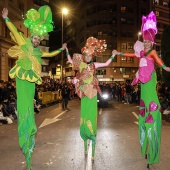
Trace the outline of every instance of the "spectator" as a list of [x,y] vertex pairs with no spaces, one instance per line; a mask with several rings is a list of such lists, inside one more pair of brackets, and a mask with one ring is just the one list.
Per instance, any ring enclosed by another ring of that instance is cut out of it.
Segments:
[[68,102],[70,91],[69,86],[68,88],[67,84],[64,84],[62,90],[62,110],[69,109],[67,108]]
[[0,102],[0,121],[1,125],[4,124],[12,124],[13,122],[11,118],[7,116],[4,115],[4,110],[2,102]]
[[123,104],[129,104],[131,101],[131,86],[129,82],[127,82],[125,87],[126,91],[126,103]]

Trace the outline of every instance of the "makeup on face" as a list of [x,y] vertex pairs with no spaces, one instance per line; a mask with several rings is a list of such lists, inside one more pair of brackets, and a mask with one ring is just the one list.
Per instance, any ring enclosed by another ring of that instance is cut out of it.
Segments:
[[152,48],[152,42],[149,40],[145,40],[143,41],[144,45],[144,49],[145,48],[147,49]]
[[31,41],[34,47],[40,46],[39,45],[41,40],[39,36],[33,36],[31,39]]
[[90,54],[85,53],[84,55],[84,59],[86,62],[90,62],[92,59],[92,55]]

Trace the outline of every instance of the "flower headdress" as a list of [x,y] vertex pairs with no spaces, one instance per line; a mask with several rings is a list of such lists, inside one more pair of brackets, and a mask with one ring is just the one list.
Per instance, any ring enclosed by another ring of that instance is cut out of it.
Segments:
[[107,46],[106,41],[104,40],[99,40],[93,37],[89,37],[86,41],[86,42],[85,46],[81,49],[82,54],[85,54],[86,53],[91,55],[94,56],[100,57],[105,50]]
[[156,16],[154,12],[153,11],[147,16],[143,16],[142,19],[142,24],[141,29],[142,35],[144,40],[149,40],[153,42],[154,43],[155,36],[157,33],[157,28],[156,24],[157,26]]
[[42,39],[47,33],[52,31],[53,29],[53,27],[52,22],[53,24],[52,18],[52,14],[51,10],[49,6],[45,5],[45,6],[40,7],[38,11],[34,9],[29,9],[31,10],[27,11],[26,15],[27,19],[24,21],[24,25],[28,28],[31,34],[31,36],[36,35],[40,36],[41,38]]

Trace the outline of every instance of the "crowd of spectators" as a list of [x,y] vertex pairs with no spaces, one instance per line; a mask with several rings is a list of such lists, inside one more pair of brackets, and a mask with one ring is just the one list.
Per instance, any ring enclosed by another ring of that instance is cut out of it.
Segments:
[[[16,88],[15,81],[7,82],[2,81],[4,80],[0,80],[0,124],[9,124],[13,123],[13,119],[17,119],[17,112],[16,107],[17,109],[16,103],[17,105],[16,98]],[[140,100],[140,83],[135,86],[131,86],[129,81],[125,82],[127,83],[118,82],[106,83],[100,83],[100,87],[102,92],[106,92],[110,95],[113,100],[116,100],[125,104],[139,104]],[[36,85],[35,95],[34,100],[34,109],[35,113],[39,113],[42,104],[38,94],[40,92],[52,91],[54,92],[60,90],[63,98],[64,99],[62,103],[62,110],[67,109],[68,100],[70,100],[78,97],[75,93],[75,87],[71,82],[63,83],[59,81],[54,81],[53,79],[49,79],[49,80],[44,82],[40,85]],[[161,106],[162,110],[162,114],[163,113],[167,115],[170,115],[170,88],[166,87],[164,83],[160,81],[157,84],[157,91]]]

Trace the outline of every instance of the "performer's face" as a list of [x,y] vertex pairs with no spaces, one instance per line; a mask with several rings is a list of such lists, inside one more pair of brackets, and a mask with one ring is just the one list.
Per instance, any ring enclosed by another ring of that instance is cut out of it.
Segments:
[[39,46],[41,40],[39,36],[33,36],[31,39],[31,41],[35,49],[38,45]]
[[92,55],[91,55],[87,53],[84,54],[84,59],[86,62],[90,62],[92,59]]
[[152,47],[152,42],[148,40],[144,40],[143,42],[144,44],[144,48],[147,49],[151,49]]

